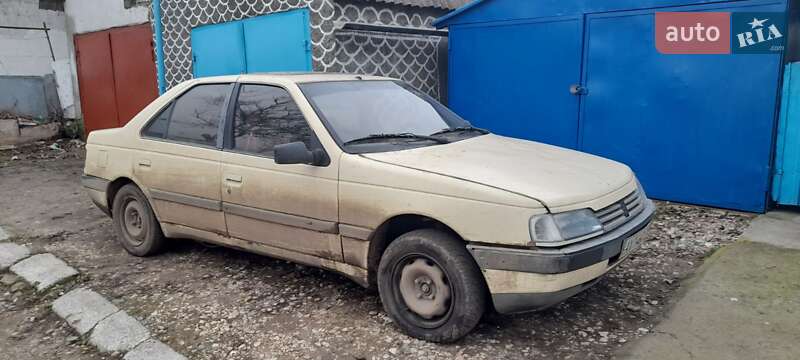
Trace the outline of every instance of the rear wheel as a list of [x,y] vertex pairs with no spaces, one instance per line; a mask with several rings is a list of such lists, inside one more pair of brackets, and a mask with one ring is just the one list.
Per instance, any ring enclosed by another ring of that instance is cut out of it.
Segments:
[[122,187],[114,197],[112,211],[114,227],[119,241],[128,252],[136,256],[148,256],[158,253],[163,246],[164,236],[153,211],[147,199],[137,186],[129,184]]
[[486,302],[486,288],[480,271],[463,243],[449,234],[433,229],[423,229],[407,233],[394,240],[385,251],[380,262],[378,277],[378,285],[381,299],[385,309],[399,327],[410,336],[433,342],[450,342],[458,340],[473,330],[480,320],[485,310]]

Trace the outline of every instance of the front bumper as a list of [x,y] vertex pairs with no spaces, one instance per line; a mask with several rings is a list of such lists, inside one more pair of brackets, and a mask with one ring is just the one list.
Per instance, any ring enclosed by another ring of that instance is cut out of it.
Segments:
[[469,250],[482,270],[493,299],[495,309],[501,313],[511,313],[540,310],[556,304],[592,286],[603,275],[619,264],[631,252],[623,253],[623,246],[628,238],[640,237],[651,221],[656,208],[650,200],[645,200],[644,210],[625,224],[601,236],[582,242],[556,249],[537,249],[533,250],[504,248],[475,245],[467,245]]

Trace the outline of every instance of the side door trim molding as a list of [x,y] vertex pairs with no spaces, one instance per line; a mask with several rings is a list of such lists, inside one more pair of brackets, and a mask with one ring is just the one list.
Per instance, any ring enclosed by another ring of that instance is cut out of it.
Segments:
[[151,189],[150,192],[151,196],[154,200],[158,200],[176,203],[205,209],[215,211],[222,211],[222,206],[221,201],[171,192],[153,189]]
[[223,203],[223,211],[230,214],[268,222],[311,230],[324,233],[338,234],[339,230],[337,222],[322,220],[301,216],[278,212],[256,208],[229,203]]
[[229,214],[289,226],[325,233],[334,234],[340,233],[345,236],[366,241],[372,233],[371,229],[329,221],[257,208],[245,206],[199,197],[154,189],[150,189],[150,195],[155,200],[165,201],[215,211],[223,211]]

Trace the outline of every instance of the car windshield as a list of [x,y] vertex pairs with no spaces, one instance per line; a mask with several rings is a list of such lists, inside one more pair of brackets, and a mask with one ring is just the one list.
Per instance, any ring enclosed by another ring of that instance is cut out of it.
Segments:
[[323,82],[300,84],[301,89],[335,138],[347,151],[355,153],[389,151],[401,148],[439,145],[483,134],[485,131],[472,128],[469,123],[429,96],[415,90],[406,84],[394,81],[345,81]]

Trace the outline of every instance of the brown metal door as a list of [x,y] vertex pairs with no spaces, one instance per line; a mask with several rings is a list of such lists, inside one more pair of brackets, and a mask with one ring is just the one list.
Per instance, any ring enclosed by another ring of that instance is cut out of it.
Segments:
[[80,98],[86,134],[94,130],[119,127],[123,126],[148,104],[158,96],[157,81],[152,43],[152,32],[149,23],[85,34],[75,35],[75,40]]
[[84,119],[84,130],[87,135],[93,130],[117,127],[119,125],[114,84],[114,72],[112,62],[110,41],[108,32],[98,32],[75,36],[76,55],[81,107]]
[[152,101],[158,97],[157,80],[154,55],[152,44],[152,31],[149,23],[122,28],[114,29],[110,31],[112,61],[114,70],[114,80],[117,102],[119,126],[123,126]]

